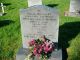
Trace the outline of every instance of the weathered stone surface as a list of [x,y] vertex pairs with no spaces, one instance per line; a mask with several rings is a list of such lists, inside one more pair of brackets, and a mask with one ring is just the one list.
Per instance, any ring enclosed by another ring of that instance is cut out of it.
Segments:
[[[16,60],[25,60],[25,59],[29,53],[28,49],[21,48],[16,56]],[[57,50],[53,52],[51,56],[48,60],[62,60],[62,50]],[[37,60],[36,58],[35,60]]]
[[42,5],[42,0],[28,0],[28,7],[30,7],[36,5]]
[[80,16],[80,0],[70,0],[70,6],[69,13],[70,11],[69,15],[72,16]]
[[46,6],[42,6],[38,5],[40,6],[33,6],[29,8],[25,9],[21,9],[20,12],[20,16],[21,28],[22,34],[23,48],[27,48],[28,44],[28,42],[31,41],[29,40],[33,38],[36,39],[43,35],[44,35],[49,39],[54,42],[58,42],[58,37],[59,23],[59,15],[56,8],[51,8]]

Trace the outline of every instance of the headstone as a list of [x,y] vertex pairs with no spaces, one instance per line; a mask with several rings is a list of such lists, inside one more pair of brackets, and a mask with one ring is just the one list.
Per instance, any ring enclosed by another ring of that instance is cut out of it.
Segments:
[[28,54],[29,50],[28,52],[28,43],[32,38],[36,39],[43,35],[47,36],[45,37],[47,38],[54,42],[55,44],[56,42],[55,46],[56,44],[56,49],[55,50],[52,54],[50,59],[48,60],[54,60],[52,59],[58,60],[62,60],[62,51],[60,50],[58,50],[58,37],[59,23],[59,16],[58,12],[56,8],[52,8],[47,6],[43,6],[42,3],[42,1],[40,0],[28,0],[28,4],[29,8],[25,9],[20,9],[20,21],[21,25],[22,39],[22,44],[23,46],[22,47],[19,51],[16,56],[16,60],[24,60]]
[[27,48],[29,46],[27,45],[29,41],[33,38],[36,39],[43,35],[47,36],[46,37],[54,42],[58,42],[58,37],[59,23],[59,16],[57,10],[55,8],[53,9],[49,7],[45,6],[34,6],[27,9],[24,9],[20,10],[20,14],[21,28],[22,34],[23,48]]
[[4,11],[4,7],[5,7],[2,2],[0,7],[1,9],[0,16],[2,16],[5,12]]
[[69,11],[71,16],[80,16],[80,0],[70,0],[70,10]]
[[[28,49],[28,42],[31,41],[29,40],[33,38],[36,39],[43,35],[44,35],[49,39],[54,42],[58,44],[58,37],[59,23],[59,16],[58,12],[56,8],[52,8],[47,6],[39,5],[35,5],[37,6],[33,6],[26,9],[21,9],[20,12],[20,19],[21,25],[22,39],[23,48],[21,49],[20,50],[16,56],[16,60],[24,60],[25,59],[27,54],[24,50],[25,48],[25,50]],[[57,50],[54,51],[50,59],[48,60],[54,60],[52,59],[58,60],[62,60],[62,51],[57,49]]]
[[28,7],[36,5],[42,5],[42,0],[28,0]]

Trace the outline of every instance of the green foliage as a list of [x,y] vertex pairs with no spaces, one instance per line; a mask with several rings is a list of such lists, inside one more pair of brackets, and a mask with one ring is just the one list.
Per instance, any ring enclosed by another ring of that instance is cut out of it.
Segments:
[[72,60],[77,60],[75,59],[80,60],[80,35],[79,33],[75,39],[72,39],[71,43],[70,44],[70,49],[69,47],[70,51],[68,55],[71,56],[67,59]]

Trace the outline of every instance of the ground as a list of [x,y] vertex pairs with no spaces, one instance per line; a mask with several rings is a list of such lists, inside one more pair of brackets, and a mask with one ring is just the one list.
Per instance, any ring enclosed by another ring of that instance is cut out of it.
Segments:
[[[0,16],[0,60],[14,60],[11,58],[15,57],[16,54],[18,50],[21,46],[22,39],[21,38],[20,18],[19,10],[22,8],[26,8],[28,7],[27,0],[0,0],[0,4],[2,2],[6,6],[5,9],[5,14],[2,16]],[[74,17],[66,16],[65,18],[64,13],[65,11],[69,11],[69,7],[70,1],[68,0],[43,0],[43,5],[45,5],[49,6],[53,8],[54,6],[59,9],[60,20],[58,21],[60,21],[59,36],[59,48],[62,48],[63,52],[63,60],[66,60],[67,57],[67,60],[79,60],[80,58],[80,48],[79,50],[80,46],[80,18],[78,17]]]

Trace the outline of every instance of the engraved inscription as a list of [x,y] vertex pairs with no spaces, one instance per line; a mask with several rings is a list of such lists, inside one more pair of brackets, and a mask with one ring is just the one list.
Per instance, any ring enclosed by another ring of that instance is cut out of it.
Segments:
[[34,8],[33,7],[29,9],[25,9],[21,11],[20,22],[21,20],[21,29],[22,33],[23,45],[24,49],[26,46],[26,42],[25,44],[26,40],[28,42],[30,39],[35,38],[36,39],[43,35],[44,35],[49,39],[54,42],[58,42],[58,26],[59,28],[58,18],[59,18],[57,13],[54,11],[53,12],[48,10],[51,10],[46,8],[40,7],[42,8],[38,7]]

